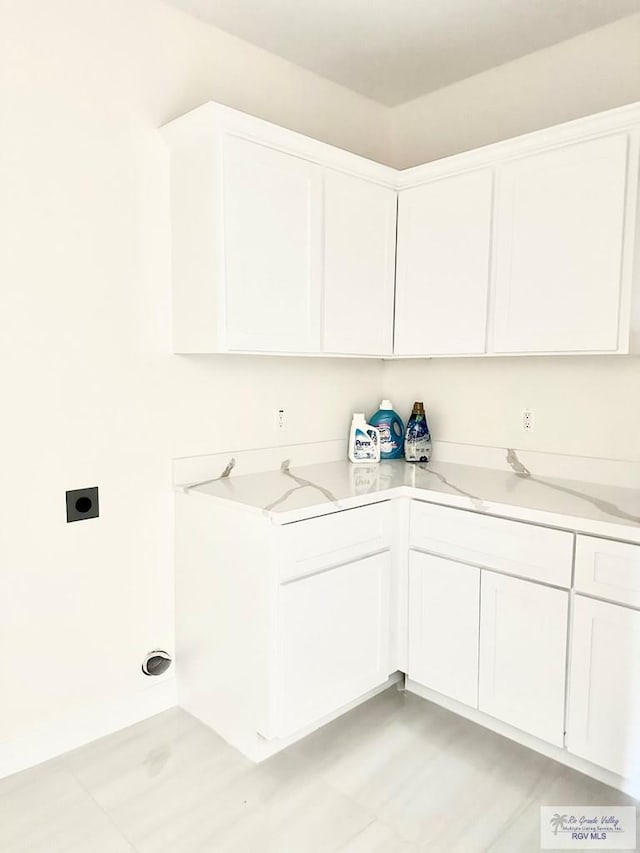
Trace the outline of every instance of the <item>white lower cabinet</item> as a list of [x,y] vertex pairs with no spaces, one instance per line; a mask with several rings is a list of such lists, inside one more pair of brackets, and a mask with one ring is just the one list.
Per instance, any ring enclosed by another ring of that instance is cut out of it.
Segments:
[[424,686],[473,707],[477,707],[478,695],[478,646],[480,591],[480,570],[451,560],[412,551],[409,564],[409,677]]
[[[434,508],[418,501],[394,515],[391,500],[280,525],[257,514],[243,513],[185,491],[176,495],[176,622],[178,703],[255,761],[264,759],[387,684],[399,666],[408,675],[410,689],[446,706],[459,702],[459,712],[492,728],[490,717],[558,748],[552,755],[598,778],[606,771],[636,783],[640,775],[640,609],[633,609],[638,589],[639,546],[579,535],[577,544],[575,581],[570,594],[571,563],[573,534],[447,508]],[[619,597],[621,605],[586,597],[593,592]],[[531,572],[515,578],[508,571]],[[538,580],[553,577],[553,585]]]
[[567,745],[569,752],[625,777],[637,780],[640,776],[640,644],[640,611],[579,596],[575,598],[572,632]]
[[336,710],[386,681],[389,675],[389,612],[391,555],[385,552],[282,584],[278,590],[277,629],[274,668],[271,684],[271,705],[274,724],[271,736],[286,737]]
[[483,570],[481,581],[481,611],[479,693],[479,710],[552,744],[563,747],[568,605],[568,592]]
[[574,585],[577,592],[614,601],[621,604],[640,608],[640,545],[603,539],[595,537],[578,535],[576,539],[575,566],[575,580]]

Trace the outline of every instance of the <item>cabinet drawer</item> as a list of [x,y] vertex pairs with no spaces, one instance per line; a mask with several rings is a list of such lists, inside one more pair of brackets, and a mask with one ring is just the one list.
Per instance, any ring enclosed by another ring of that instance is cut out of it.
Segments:
[[576,542],[576,562],[575,585],[577,591],[609,599],[634,606],[640,607],[640,546],[579,535]]
[[343,564],[390,548],[391,542],[391,509],[388,501],[378,504],[335,513],[283,526],[281,530],[279,573],[280,580],[291,580],[322,569]]
[[410,537],[412,547],[472,564],[546,583],[569,588],[571,584],[573,537],[571,533],[435,505],[412,502]]

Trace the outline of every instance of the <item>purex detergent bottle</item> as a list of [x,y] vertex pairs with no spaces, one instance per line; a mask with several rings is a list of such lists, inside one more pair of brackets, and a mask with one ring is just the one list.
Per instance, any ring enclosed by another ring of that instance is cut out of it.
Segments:
[[364,463],[376,463],[380,461],[380,451],[379,430],[374,426],[366,422],[364,413],[354,413],[349,433],[349,446],[348,453],[350,461],[357,464]]

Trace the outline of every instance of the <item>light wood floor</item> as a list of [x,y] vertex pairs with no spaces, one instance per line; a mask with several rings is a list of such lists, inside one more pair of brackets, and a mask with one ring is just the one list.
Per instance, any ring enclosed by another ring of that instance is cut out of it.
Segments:
[[528,853],[539,850],[539,806],[544,805],[636,805],[632,799],[422,700],[393,688],[262,765],[254,766],[205,727],[177,708],[35,768],[0,782],[0,852],[5,853],[229,853],[404,853],[421,850],[436,853]]

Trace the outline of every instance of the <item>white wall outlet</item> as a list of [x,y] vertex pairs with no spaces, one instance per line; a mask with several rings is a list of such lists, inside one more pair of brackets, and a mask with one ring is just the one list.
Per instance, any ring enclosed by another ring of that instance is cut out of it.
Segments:
[[535,421],[534,412],[529,409],[525,409],[522,413],[521,427],[525,431],[533,431],[535,426]]
[[276,432],[283,432],[286,428],[286,412],[284,408],[280,408],[276,410],[275,417],[275,428]]

